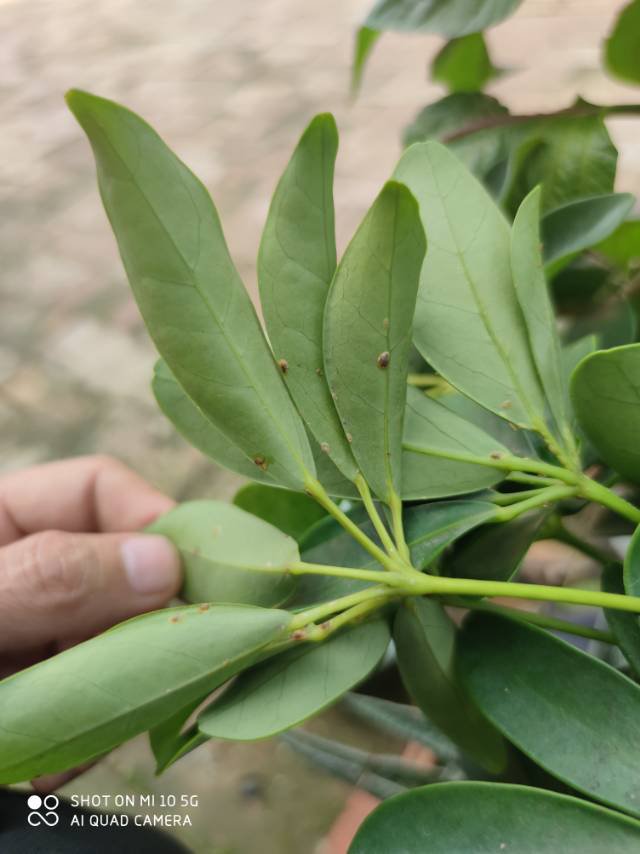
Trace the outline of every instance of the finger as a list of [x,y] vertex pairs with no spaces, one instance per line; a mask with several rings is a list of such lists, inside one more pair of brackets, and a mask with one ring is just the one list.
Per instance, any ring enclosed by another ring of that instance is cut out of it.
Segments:
[[0,545],[5,545],[27,534],[50,529],[83,532],[99,531],[104,532],[131,531],[138,530],[172,507],[174,503],[121,463],[109,457],[91,456],[55,462],[12,473],[0,479]]
[[180,562],[177,552],[169,541],[162,537],[148,535],[80,534],[49,531],[33,535],[0,549],[0,650],[8,655],[54,642],[62,645],[66,639],[90,636],[131,616],[161,607],[178,592],[181,582]]

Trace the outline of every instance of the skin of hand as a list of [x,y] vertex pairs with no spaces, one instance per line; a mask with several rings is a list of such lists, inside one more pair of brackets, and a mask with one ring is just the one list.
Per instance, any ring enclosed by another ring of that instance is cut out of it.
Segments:
[[[0,476],[0,679],[63,650],[137,614],[163,607],[179,590],[181,583],[180,559],[173,545],[163,537],[137,533],[156,518],[172,508],[173,502],[119,462],[107,457],[89,456],[51,463]],[[50,791],[75,775],[76,771],[32,781],[38,791]]]

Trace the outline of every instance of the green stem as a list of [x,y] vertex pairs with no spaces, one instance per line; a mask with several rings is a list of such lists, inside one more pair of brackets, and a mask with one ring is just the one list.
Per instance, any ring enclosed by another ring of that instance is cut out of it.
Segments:
[[603,631],[535,612],[531,612],[483,601],[470,601],[463,598],[452,597],[444,600],[445,604],[462,608],[500,614],[546,628],[615,645],[617,644],[615,637],[609,632]]
[[558,482],[557,478],[542,477],[537,475],[528,474],[520,472],[512,472],[507,475],[506,480],[518,483],[542,487],[543,486],[548,485],[546,486],[556,485]]
[[356,592],[319,605],[296,614],[288,627],[294,632],[307,627],[316,622],[325,620],[329,616],[365,601],[374,599],[379,600],[384,599],[390,595],[388,587],[381,585]]
[[496,511],[497,515],[496,521],[501,522],[510,521],[523,513],[549,503],[573,496],[577,493],[577,488],[573,486],[565,486],[560,485],[556,486],[545,487],[529,498],[512,505],[503,507],[498,507]]
[[582,474],[579,485],[581,496],[587,499],[602,504],[622,516],[628,519],[636,524],[640,524],[640,510],[605,486],[591,479]]
[[337,615],[332,617],[319,625],[310,626],[305,639],[314,642],[321,642],[347,624],[355,622],[360,620],[367,616],[392,598],[398,595],[387,592],[386,595],[379,595],[376,599],[358,603]]
[[393,556],[397,555],[397,550],[389,533],[374,503],[368,484],[362,475],[359,472],[354,481],[370,519],[384,547],[389,555]]
[[510,493],[497,493],[489,499],[491,502],[499,506],[507,506],[515,504],[540,494],[545,488],[544,486],[534,489]]
[[390,495],[389,506],[392,518],[392,526],[397,548],[400,555],[407,565],[407,568],[411,571],[415,571],[411,565],[411,558],[410,551],[405,538],[402,513],[403,509],[401,498],[393,490]]
[[[397,586],[402,584],[403,576],[398,573],[390,573],[381,578],[381,572],[376,570],[365,570],[353,568],[347,568],[328,565],[308,563],[303,561],[294,561],[286,567],[287,571],[294,575],[315,574],[341,577],[361,581],[368,581],[376,583],[384,583],[390,586]],[[281,569],[270,568],[265,571],[281,572]],[[258,571],[264,571],[262,567]]]

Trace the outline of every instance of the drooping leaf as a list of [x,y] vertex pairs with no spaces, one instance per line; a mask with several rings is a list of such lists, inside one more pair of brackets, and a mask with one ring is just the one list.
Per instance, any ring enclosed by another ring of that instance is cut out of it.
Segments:
[[498,773],[504,769],[507,761],[506,744],[501,736],[483,717],[463,689],[454,670],[454,658],[457,629],[441,604],[434,600],[410,597],[398,609],[394,624],[393,634],[398,660],[398,666],[407,691],[427,716],[472,759],[491,772]]
[[592,353],[580,362],[572,375],[571,394],[575,413],[582,429],[604,461],[622,475],[634,482],[640,482],[640,448],[637,441],[640,431],[640,387],[638,380],[640,373],[640,343]]
[[209,420],[261,468],[270,469],[276,480],[294,489],[302,489],[306,478],[316,472],[302,421],[295,410],[263,334],[250,299],[229,256],[216,209],[204,187],[143,119],[113,102],[75,90],[67,95],[68,104],[89,138],[96,158],[100,190],[132,288],[153,341],[181,386]]
[[417,198],[429,245],[422,271],[415,318],[414,340],[423,357],[455,387],[493,412],[521,426],[534,427],[544,418],[544,400],[529,348],[526,326],[515,294],[510,267],[510,236],[508,224],[484,188],[447,149],[434,141],[413,146],[405,152],[396,169],[396,177],[407,184]]
[[258,279],[265,322],[272,348],[294,402],[313,435],[347,478],[354,479],[357,467],[339,420],[324,374],[322,338],[325,303],[336,266],[336,254],[333,197],[333,174],[338,145],[338,132],[333,117],[327,113],[315,117],[303,134],[275,190],[262,236],[258,258]]
[[547,213],[542,220],[541,227],[545,264],[548,276],[553,275],[576,254],[605,240],[623,223],[633,206],[635,197],[627,193],[613,193],[570,202]]
[[207,418],[179,384],[164,361],[160,358],[155,365],[152,388],[156,401],[164,414],[189,443],[224,467],[248,478],[268,483],[275,482],[270,473],[258,465]]
[[297,541],[317,522],[327,516],[326,512],[312,499],[306,495],[259,484],[248,484],[240,489],[232,500],[236,506],[274,526]]
[[494,67],[491,61],[483,34],[479,31],[457,38],[453,39],[446,43],[433,60],[431,71],[433,80],[442,83],[452,92],[476,92],[482,90],[488,81],[498,74],[498,69]]
[[431,750],[441,763],[459,760],[460,755],[457,746],[414,706],[394,702],[381,698],[350,691],[344,698],[342,702],[345,708],[376,728],[397,737],[421,744]]
[[606,239],[593,248],[602,255],[624,269],[638,265],[640,261],[640,220],[634,219],[623,223]]
[[640,83],[640,0],[633,0],[623,8],[618,17],[612,32],[605,43],[605,64],[610,73],[626,81],[636,84]]
[[380,35],[380,32],[367,26],[363,26],[358,29],[356,34],[351,83],[352,93],[357,93],[360,87],[366,63]]
[[[618,645],[637,676],[640,676],[640,625],[636,614],[615,609],[604,609],[605,617]],[[602,589],[607,593],[625,594],[625,589],[620,564],[610,563],[602,571]],[[640,574],[636,565],[638,561],[637,548],[635,543],[632,550],[636,553],[632,556],[630,547],[627,558],[630,591],[640,589]]]
[[282,603],[292,592],[295,580],[287,571],[288,564],[300,559],[296,542],[278,529],[234,505],[210,500],[184,502],[148,526],[147,531],[168,537],[178,549],[184,567],[184,584],[180,595],[188,602],[224,602],[271,606]]
[[467,0],[449,0],[445,3],[440,0],[378,0],[365,21],[365,25],[374,29],[383,30],[421,32],[433,32],[451,38],[477,32],[493,25],[507,17],[519,6],[522,0],[476,0],[471,8]]
[[628,546],[624,561],[623,570],[623,577],[624,589],[628,595],[639,596],[640,592],[640,526],[634,533]]
[[405,186],[389,181],[380,193],[348,247],[338,267],[327,300],[324,329],[325,365],[328,380],[343,427],[362,473],[380,499],[389,502],[393,490],[401,494],[401,473],[402,437],[411,333],[419,274],[425,250],[425,240],[416,202]]
[[300,643],[295,647],[257,666],[238,677],[231,687],[202,712],[198,719],[198,728],[208,736],[242,741],[266,738],[295,726],[324,709],[368,676],[380,661],[389,643],[389,631],[385,620],[378,620],[349,629],[321,643]]
[[504,735],[535,762],[555,777],[590,797],[634,815],[640,815],[639,756],[632,746],[640,743],[640,688],[616,670],[541,629],[498,615],[474,614],[464,625],[458,648],[461,678],[480,709]]
[[503,479],[504,473],[498,469],[468,461],[470,457],[478,457],[489,461],[492,454],[509,454],[508,450],[492,437],[439,402],[413,389],[408,389],[403,442],[402,474],[403,496],[407,500],[445,497],[472,492],[491,486]]
[[[418,142],[424,142],[431,139],[443,142],[446,137],[473,126],[481,126],[483,122],[501,116],[508,116],[508,109],[493,97],[479,92],[457,92],[432,103],[421,110],[410,125],[404,130],[403,141],[406,146]],[[476,139],[476,155],[480,158]]]
[[0,682],[0,782],[13,783],[71,768],[107,751],[139,733],[156,726],[175,711],[218,686],[255,660],[270,642],[284,637],[291,618],[287,612],[249,607],[223,605],[206,608],[195,606],[153,612],[129,621]]
[[518,785],[478,782],[457,782],[431,785],[402,794],[380,805],[361,825],[349,849],[349,854],[387,854],[391,851],[413,854],[494,854],[504,851],[516,854],[557,854],[561,853],[600,854],[604,851],[631,854],[640,846],[640,823],[615,812],[563,794]]
[[536,188],[525,198],[514,219],[511,242],[511,266],[514,286],[526,325],[531,352],[554,424],[553,431],[570,459],[576,459],[575,445],[568,421],[566,396],[561,367],[560,345],[553,307],[550,300],[542,264],[540,245],[540,188]]

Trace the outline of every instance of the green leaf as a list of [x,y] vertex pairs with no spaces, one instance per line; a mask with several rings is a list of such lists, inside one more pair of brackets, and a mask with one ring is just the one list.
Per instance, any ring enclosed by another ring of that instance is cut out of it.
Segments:
[[[640,625],[636,614],[615,609],[604,609],[605,617],[618,645],[637,676],[640,676]],[[604,567],[602,574],[602,590],[608,593],[624,594],[625,590],[620,564],[612,563]],[[640,589],[640,567],[636,566],[639,562],[638,546],[636,541],[629,549],[627,555],[627,573],[629,577],[629,591]]]
[[478,32],[499,22],[514,12],[523,0],[476,0],[471,8],[467,0],[401,0],[378,0],[366,19],[365,26],[380,30],[420,32],[433,32],[451,38]]
[[637,336],[637,317],[632,305],[628,300],[618,294],[608,299],[595,299],[584,307],[583,311],[578,313],[574,320],[565,331],[566,340],[570,342],[588,335],[595,335],[597,342],[597,349],[605,350],[633,343]]
[[624,7],[617,18],[613,31],[605,43],[605,65],[609,72],[615,76],[632,83],[640,84],[640,0],[634,0]]
[[[508,115],[508,109],[493,97],[477,92],[457,92],[432,103],[423,108],[404,132],[403,141],[406,147],[416,142],[422,142],[432,139],[445,142],[447,137],[471,126],[480,126],[485,120]],[[481,154],[478,150],[478,133],[472,135],[474,139],[474,155],[481,159]]]
[[562,348],[562,363],[564,378],[564,383],[568,389],[570,380],[572,374],[579,362],[598,348],[598,344],[596,336],[592,334],[587,335],[565,344]]
[[571,385],[571,393],[574,409],[581,427],[603,460],[624,477],[634,482],[640,482],[640,448],[637,443],[640,432],[640,387],[637,379],[640,374],[640,343],[592,353],[581,361],[573,373]]
[[547,213],[542,221],[541,226],[545,265],[548,276],[553,275],[578,253],[603,241],[618,229],[633,207],[634,197],[627,193],[613,193],[570,202]]
[[474,760],[493,774],[504,770],[507,761],[506,744],[497,731],[486,721],[466,695],[454,671],[454,657],[457,629],[441,604],[433,600],[412,597],[404,601],[397,611],[393,632],[400,672],[407,691],[429,719]]
[[576,456],[575,445],[568,421],[565,389],[561,366],[560,342],[557,334],[555,317],[542,265],[539,222],[540,218],[540,188],[535,188],[523,201],[514,219],[511,242],[511,264],[514,286],[526,325],[531,351],[542,387],[555,425],[554,432],[567,453],[570,460]]
[[415,200],[404,186],[390,181],[380,193],[349,245],[338,267],[327,300],[324,331],[326,373],[341,421],[363,475],[379,498],[389,503],[393,490],[401,494],[401,448],[412,325],[420,270],[425,250],[425,240]]
[[273,350],[294,403],[316,439],[347,478],[353,480],[357,472],[357,467],[339,420],[324,374],[322,339],[324,311],[330,284],[336,268],[333,184],[334,167],[338,145],[338,132],[332,115],[324,114],[315,117],[303,134],[275,190],[262,236],[258,257],[258,280],[266,327]]
[[377,697],[352,692],[346,695],[343,700],[344,707],[368,723],[379,729],[396,737],[419,743],[433,751],[441,762],[457,761],[459,757],[458,747],[422,715],[417,707],[393,702]]
[[276,480],[294,489],[303,489],[305,480],[316,471],[301,419],[295,410],[263,334],[253,306],[228,253],[219,218],[206,189],[140,117],[113,102],[75,90],[67,95],[68,104],[89,138],[96,158],[100,190],[132,289],[153,341],[181,386],[209,420],[259,466],[271,472]]
[[286,570],[290,562],[299,560],[298,548],[294,540],[271,525],[237,507],[223,502],[201,500],[183,503],[154,522],[146,530],[150,533],[160,534],[171,540],[179,552],[184,567],[184,584],[180,595],[189,602],[225,602],[267,606],[279,604],[286,600],[292,591],[295,580]]
[[480,782],[457,782],[432,785],[404,793],[384,803],[368,816],[360,827],[349,849],[349,854],[387,854],[391,851],[406,854],[491,854],[504,851],[508,854],[557,854],[562,853],[599,854],[607,850],[618,854],[634,854],[640,844],[640,823],[614,812],[567,795],[522,786]]
[[417,348],[428,362],[455,387],[493,412],[521,426],[536,427],[544,416],[544,400],[530,352],[526,326],[516,296],[510,268],[510,232],[508,224],[484,188],[447,149],[434,141],[413,146],[404,153],[394,174],[409,187],[417,198],[425,231],[429,236],[429,247],[422,271],[415,318],[414,337]]
[[469,533],[457,542],[454,547],[444,558],[441,573],[445,575],[462,578],[498,581],[508,581],[515,576],[526,554],[541,528],[548,514],[547,510],[532,510],[507,522],[499,524],[487,524]]
[[358,29],[356,34],[351,83],[352,93],[356,94],[360,87],[366,63],[380,35],[378,31],[367,26],[363,26]]
[[483,34],[479,31],[468,35],[453,39],[445,44],[435,57],[432,64],[431,71],[432,79],[443,84],[452,92],[476,92],[482,90],[488,81],[495,77],[499,72],[492,64]]
[[312,499],[306,495],[259,484],[248,484],[237,492],[233,500],[235,505],[274,526],[297,541],[318,521],[327,517],[326,512]]
[[205,698],[203,697],[197,699],[175,713],[149,731],[149,741],[156,763],[156,774],[160,774],[179,759],[208,740],[208,737],[200,734],[194,726],[184,729],[188,720]]
[[403,444],[403,497],[407,499],[444,497],[476,491],[493,485],[504,478],[504,472],[489,466],[475,463],[468,458],[478,457],[488,461],[492,454],[509,454],[508,450],[495,439],[439,402],[414,389],[408,389]]
[[637,266],[640,262],[640,220],[636,219],[622,223],[609,237],[594,247],[595,251],[601,254],[622,268],[626,269],[632,266]]
[[624,561],[624,568],[623,572],[624,580],[624,587],[627,595],[640,596],[640,526],[634,533],[628,546]]
[[505,736],[542,768],[580,792],[631,814],[640,815],[638,757],[634,746],[640,743],[640,688],[613,668],[538,628],[497,615],[475,614],[464,624],[458,648],[461,678],[481,710]]
[[207,418],[179,384],[164,361],[161,359],[156,362],[152,384],[153,393],[162,412],[189,443],[222,466],[236,473],[255,480],[274,483],[272,475],[255,464],[254,460],[245,453]]
[[223,605],[208,607],[196,606],[153,612],[129,621],[0,682],[0,782],[15,783],[46,774],[57,773],[94,758],[166,719],[170,714],[218,686],[254,661],[269,643],[285,636],[291,617],[287,612],[247,607]]
[[530,457],[538,456],[535,446],[536,436],[528,431],[515,429],[513,425],[463,394],[453,391],[439,396],[438,401],[444,407],[490,436],[493,440],[495,449],[505,448],[512,454]]
[[389,643],[389,631],[385,621],[377,620],[345,631],[321,643],[302,643],[243,674],[216,700],[201,713],[198,719],[198,728],[208,736],[242,741],[266,738],[297,725],[321,711],[368,676],[380,661]]

